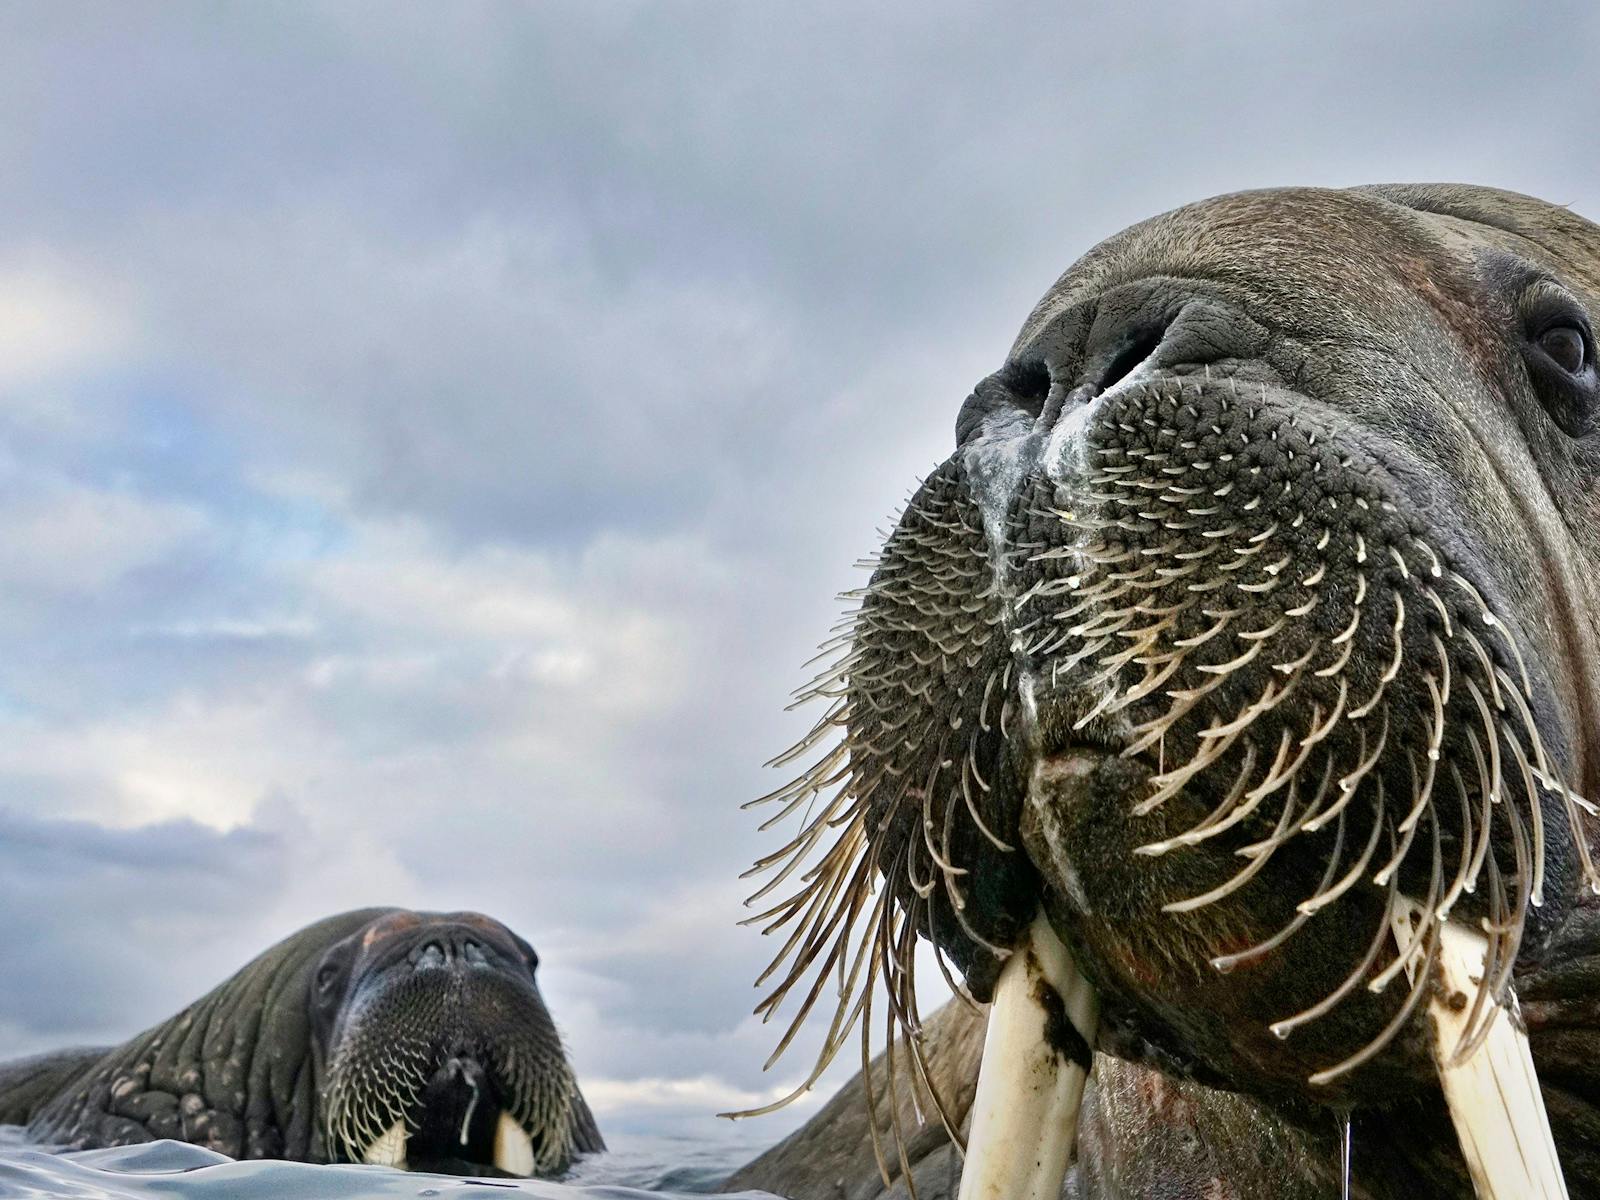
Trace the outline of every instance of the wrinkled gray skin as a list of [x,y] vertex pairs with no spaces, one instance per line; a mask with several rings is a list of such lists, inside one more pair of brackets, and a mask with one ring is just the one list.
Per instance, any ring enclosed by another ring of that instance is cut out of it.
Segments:
[[[1581,873],[1597,823],[1518,765],[1523,757],[1580,795],[1600,799],[1600,445],[1592,328],[1600,321],[1600,229],[1568,211],[1525,196],[1462,186],[1389,186],[1348,190],[1288,189],[1222,196],[1146,221],[1090,251],[1030,314],[1006,362],[961,407],[953,456],[929,475],[886,542],[854,626],[828,719],[851,751],[842,804],[822,814],[857,836],[905,917],[878,940],[893,988],[910,928],[934,940],[983,1000],[1004,957],[1042,908],[1103,999],[1097,1074],[1074,1185],[1084,1197],[1333,1195],[1338,1114],[1353,1116],[1356,1195],[1418,1199],[1472,1194],[1438,1090],[1425,1024],[1428,971],[1411,990],[1387,928],[1391,888],[1467,924],[1498,917],[1497,946],[1521,1003],[1571,1194],[1600,1197],[1600,917]],[[1575,328],[1583,359],[1565,373],[1546,334]],[[1276,1036],[1268,1027],[1337,993],[1326,1012]],[[1195,762],[1195,772],[1159,794],[1152,778]],[[1309,1077],[1371,1048],[1370,1055],[1318,1084]],[[1190,912],[1163,908],[1218,890]]]
[[[1062,1200],[1114,1197],[1129,1200],[1223,1200],[1259,1196],[1279,1200],[1329,1200],[1338,1196],[1333,1166],[1320,1145],[1240,1095],[1165,1076],[1149,1068],[1103,1055],[1097,1057],[1081,1113],[1079,1158],[1070,1169]],[[858,1074],[806,1125],[735,1173],[721,1186],[723,1191],[765,1190],[796,1200],[905,1200],[909,1196],[894,1147],[883,1146],[891,1183],[885,1187],[869,1135],[865,1077]],[[954,1000],[927,1020],[930,1078],[956,1127],[966,1135],[986,1024],[982,1013]],[[918,1200],[952,1200],[961,1179],[962,1158],[937,1120],[919,1124],[908,1090],[901,1100],[903,1125],[917,1131],[907,1139],[906,1157]],[[887,1094],[887,1066],[881,1054],[870,1068],[878,1095]]]
[[41,1141],[83,1149],[166,1138],[188,1141],[237,1158],[280,1158],[313,1162],[358,1161],[373,1136],[398,1118],[408,1122],[410,1166],[454,1173],[493,1174],[493,1130],[501,1110],[511,1113],[531,1135],[540,1174],[564,1170],[572,1154],[604,1149],[534,980],[537,958],[529,945],[498,922],[475,913],[431,914],[398,909],[365,909],[326,918],[279,942],[181,1013],[117,1047],[61,1052],[0,1066],[0,1123],[24,1124]]

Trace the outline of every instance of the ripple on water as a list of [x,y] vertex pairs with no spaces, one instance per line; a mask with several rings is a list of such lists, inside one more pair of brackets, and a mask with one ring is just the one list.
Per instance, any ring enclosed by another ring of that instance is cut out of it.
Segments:
[[[16,1127],[0,1127],[0,1199],[47,1197],[65,1200],[150,1200],[157,1197],[202,1200],[382,1200],[404,1197],[478,1198],[523,1196],[554,1200],[705,1195],[744,1157],[728,1161],[728,1148],[675,1139],[636,1139],[622,1144],[617,1152],[580,1162],[568,1181],[479,1180],[401,1172],[386,1168],[282,1162],[239,1162],[196,1146],[167,1140],[104,1150],[58,1153],[28,1143]],[[738,1193],[747,1198],[766,1197],[766,1193]]]

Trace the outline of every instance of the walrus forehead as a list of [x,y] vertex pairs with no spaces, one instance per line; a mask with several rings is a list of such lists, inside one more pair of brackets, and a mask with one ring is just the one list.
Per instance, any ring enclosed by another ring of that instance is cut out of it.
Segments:
[[1228,287],[1286,327],[1320,328],[1332,335],[1350,335],[1397,310],[1410,310],[1415,299],[1404,278],[1407,260],[1431,259],[1436,274],[1447,249],[1424,217],[1380,198],[1331,189],[1284,189],[1232,194],[1188,205],[1132,226],[1094,247],[1062,275],[1035,307],[1020,332],[1014,352],[1026,347],[1085,299],[1140,277],[1163,274]]
[[[1427,384],[1421,392],[1450,395],[1453,404],[1470,409],[1480,394],[1512,391],[1522,375],[1514,345],[1516,293],[1535,278],[1554,280],[1592,309],[1600,305],[1600,229],[1566,211],[1531,199],[1475,189],[1376,188],[1355,190],[1289,189],[1239,193],[1192,204],[1131,227],[1096,246],[1065,272],[1027,317],[1008,358],[1023,362],[1049,355],[1068,357],[1089,326],[1112,325],[1135,303],[1147,309],[1136,318],[1145,323],[1205,297],[1220,299],[1257,327],[1264,343],[1282,350],[1281,367],[1313,390],[1388,361]],[[1310,344],[1322,349],[1332,368],[1319,379],[1293,361]],[[1482,404],[1473,417],[1489,429],[1518,414]],[[1539,422],[1522,435],[1543,431]]]

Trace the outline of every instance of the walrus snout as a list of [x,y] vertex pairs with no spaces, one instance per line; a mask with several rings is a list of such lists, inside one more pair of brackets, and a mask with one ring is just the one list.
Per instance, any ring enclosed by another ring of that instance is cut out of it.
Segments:
[[313,1017],[323,1054],[324,1126],[330,1152],[352,1160],[454,1171],[501,1171],[515,1176],[562,1170],[573,1154],[574,1105],[582,1104],[563,1047],[533,979],[538,959],[529,945],[497,922],[476,914],[400,914],[328,950],[313,980]]
[[[863,599],[854,688],[856,753],[888,760],[871,806],[883,826],[921,824],[925,836],[888,844],[907,856],[906,880],[932,880],[948,893],[955,920],[942,920],[937,887],[927,899],[931,930],[961,950],[962,939],[998,960],[1038,902],[1104,995],[1103,1037],[1251,1089],[1294,1091],[1315,1079],[1325,1100],[1431,1088],[1434,1073],[1414,1015],[1427,981],[1402,979],[1386,916],[1395,894],[1425,898],[1431,918],[1516,919],[1498,954],[1507,973],[1528,930],[1533,946],[1569,908],[1583,847],[1566,832],[1576,809],[1558,780],[1566,747],[1550,681],[1525,650],[1502,573],[1463,530],[1430,515],[1464,501],[1431,473],[1423,447],[1378,423],[1384,396],[1313,397],[1287,386],[1273,363],[1232,357],[1161,365],[1185,340],[1180,314],[1135,368],[1103,391],[1072,378],[1074,401],[1048,429],[991,416],[911,502]],[[953,532],[971,540],[994,638],[945,671],[952,632],[932,595],[960,589]],[[879,752],[895,695],[938,695],[907,666],[907,656],[954,693],[942,728]],[[1097,770],[1074,783],[1037,767],[1089,747],[1102,749]],[[982,888],[1001,871],[1020,882],[1001,896]],[[1215,336],[1227,308],[1205,303],[1206,329]],[[1455,434],[1443,417],[1408,434]],[[902,776],[925,781],[916,792],[895,785]]]

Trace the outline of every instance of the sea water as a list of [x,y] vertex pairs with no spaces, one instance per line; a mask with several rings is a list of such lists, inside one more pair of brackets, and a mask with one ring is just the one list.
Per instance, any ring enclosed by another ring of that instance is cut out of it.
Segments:
[[[581,1159],[561,1181],[461,1178],[404,1172],[382,1167],[316,1165],[285,1162],[239,1162],[200,1147],[166,1140],[107,1150],[57,1152],[29,1143],[22,1128],[0,1126],[0,1199],[46,1197],[103,1200],[387,1200],[394,1198],[438,1197],[442,1200],[492,1200],[522,1196],[550,1200],[624,1200],[636,1197],[689,1197],[713,1192],[724,1178],[763,1147],[738,1139],[708,1141],[685,1138],[635,1136],[614,1138],[615,1150]],[[765,1197],[765,1193],[744,1192],[736,1196]]]

